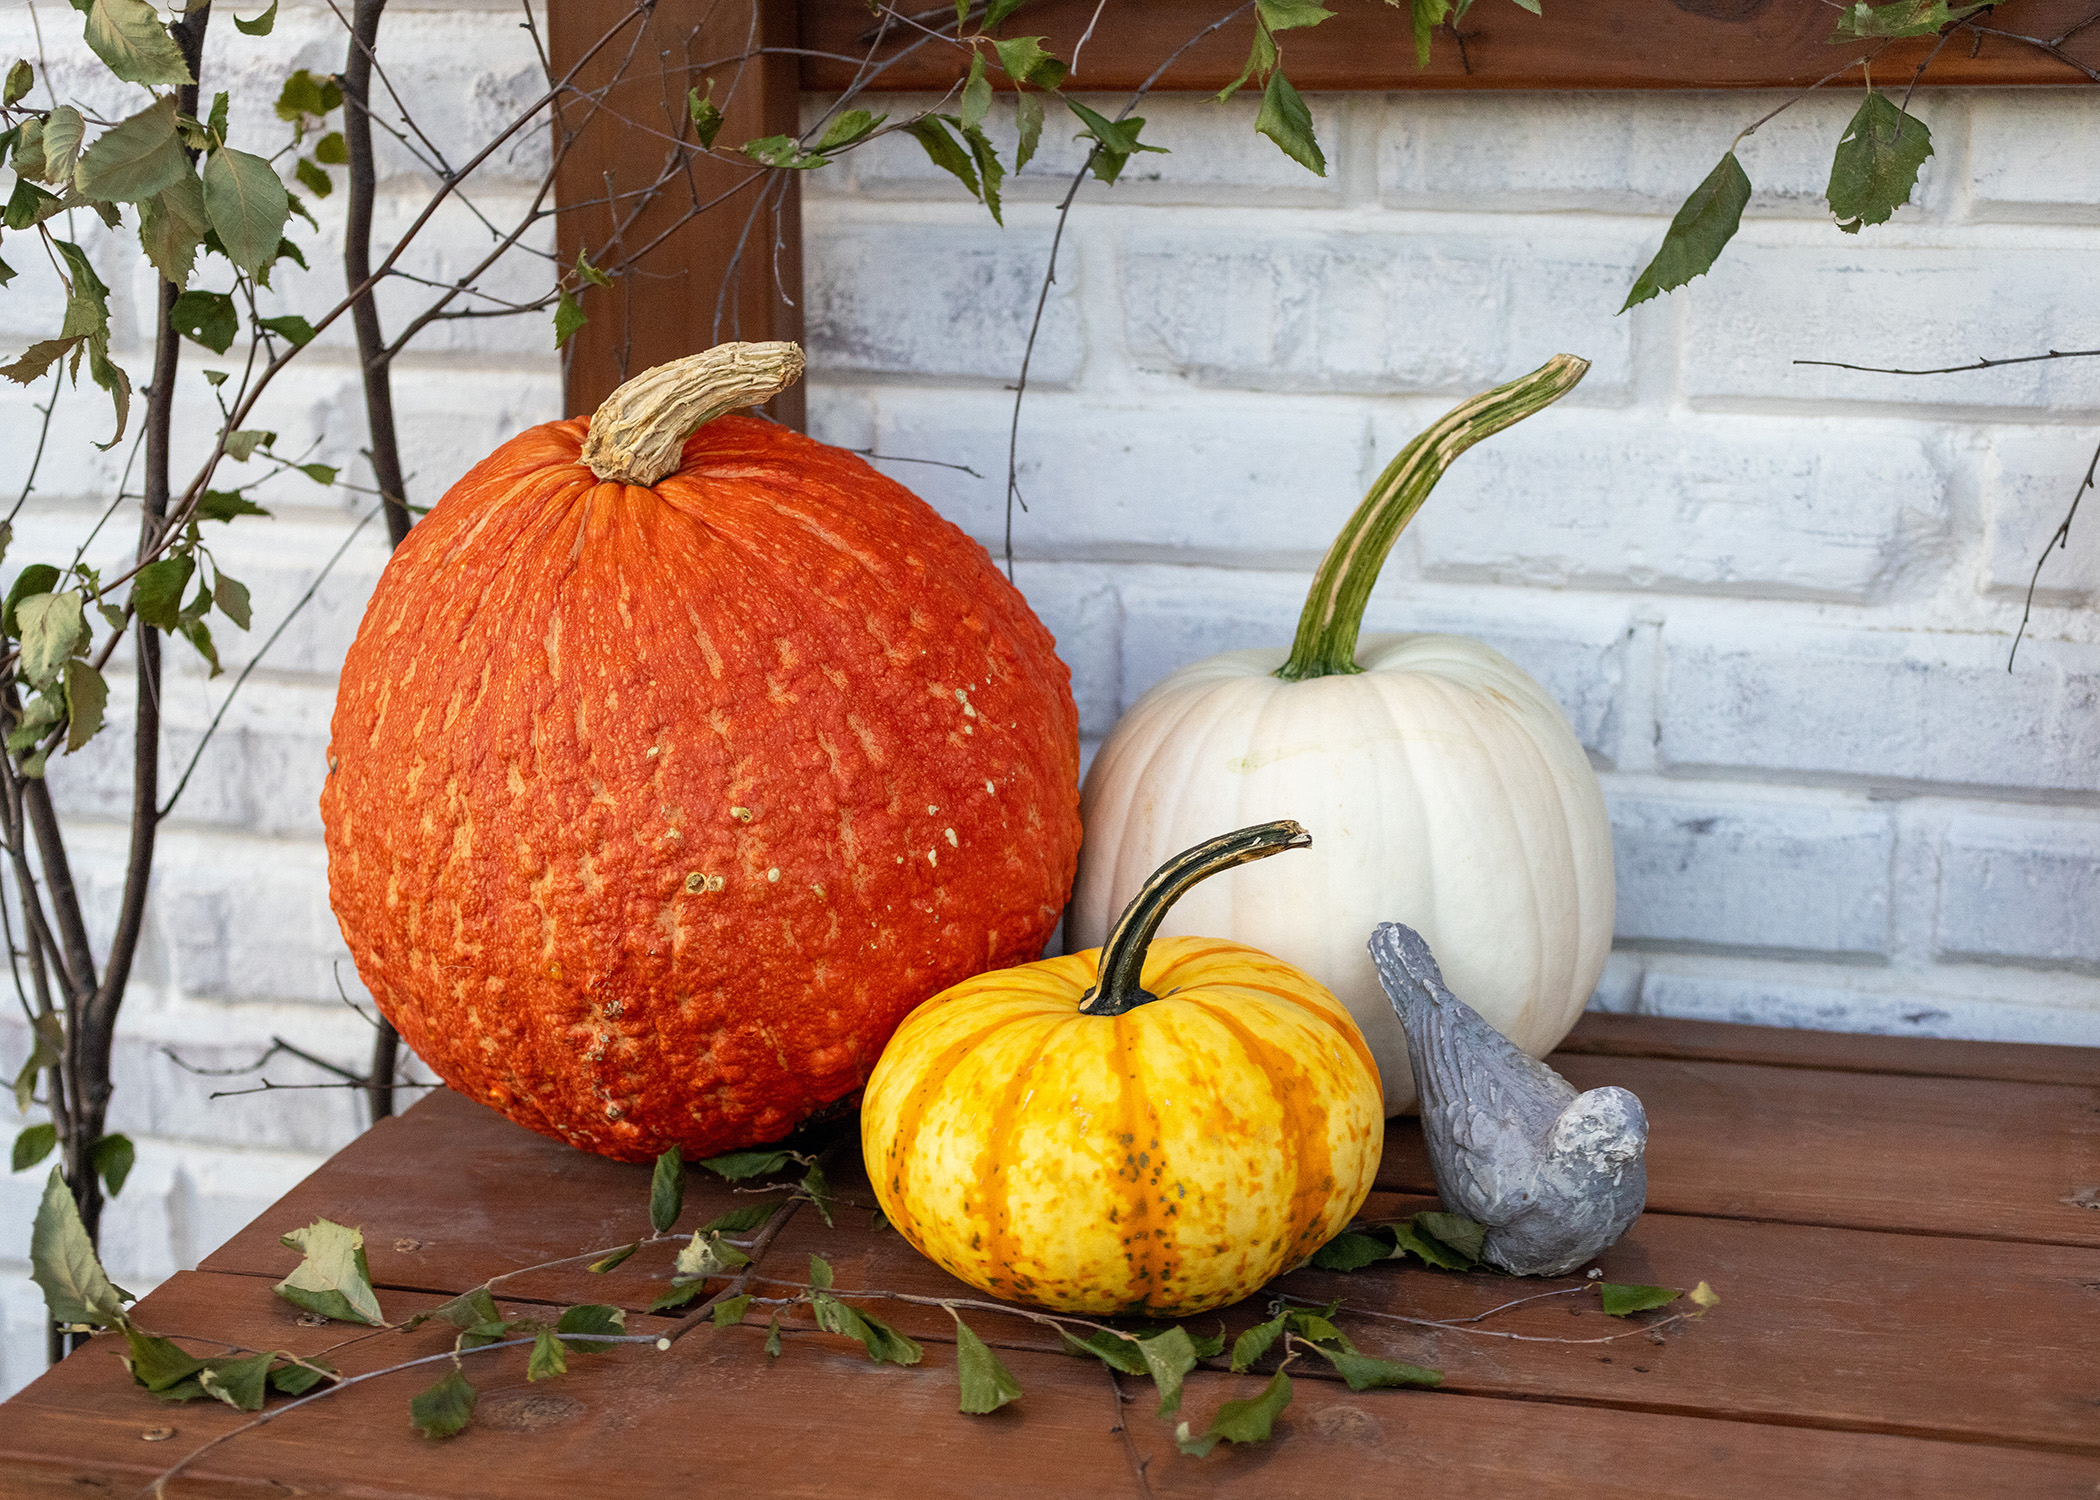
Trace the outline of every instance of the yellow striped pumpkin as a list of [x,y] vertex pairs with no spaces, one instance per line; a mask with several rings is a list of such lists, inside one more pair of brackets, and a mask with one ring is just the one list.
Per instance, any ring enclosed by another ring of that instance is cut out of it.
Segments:
[[870,1078],[863,1101],[863,1154],[883,1212],[909,1242],[952,1274],[992,1295],[1071,1312],[1183,1316],[1237,1301],[1310,1255],[1349,1222],[1368,1195],[1382,1150],[1384,1112],[1376,1065],[1347,1009],[1317,982],[1291,965],[1231,941],[1186,937],[1149,942],[1169,904],[1191,884],[1230,865],[1311,842],[1298,825],[1284,821],[1226,835],[1170,860],[1137,895],[1104,948],[973,977],[925,1001],[898,1029]]

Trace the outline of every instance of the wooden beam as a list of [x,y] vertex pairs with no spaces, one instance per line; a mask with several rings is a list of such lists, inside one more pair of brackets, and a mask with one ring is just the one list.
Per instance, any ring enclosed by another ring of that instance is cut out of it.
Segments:
[[[628,375],[729,339],[769,340],[802,338],[799,175],[696,154],[687,91],[698,88],[721,108],[724,143],[799,132],[799,83],[794,56],[799,23],[795,0],[660,0],[644,13],[632,0],[551,0],[549,22],[550,58],[559,77],[597,47],[560,106],[556,129],[559,254],[571,266],[580,252],[615,275],[613,287],[583,286],[579,301],[588,319],[566,346],[566,405],[571,414],[587,414]],[[804,398],[799,384],[767,406],[768,414],[799,429],[804,423]]]
[[[1437,30],[1428,67],[1417,69],[1409,8],[1360,0],[1335,0],[1333,20],[1281,36],[1287,76],[1299,90],[1797,88],[1816,82],[1849,59],[1873,53],[1872,74],[1886,84],[1905,84],[1934,48],[1934,39],[1828,46],[1837,8],[1820,0],[1545,0],[1542,16],[1529,15],[1510,0],[1478,0],[1457,31]],[[1230,0],[1117,0],[1103,9],[1069,90],[1133,91],[1174,50],[1234,7]],[[1934,56],[1925,82],[1950,85],[2060,85],[2092,82],[2084,68],[2100,69],[2100,23],[2079,32],[2060,49],[2074,64],[2038,47],[1997,37],[1958,36]],[[814,53],[891,58],[924,34],[893,22],[878,48],[866,0],[801,0],[803,46]],[[1154,87],[1167,90],[1217,91],[1239,75],[1252,42],[1252,17],[1237,21],[1191,47]],[[2094,0],[2004,0],[1986,18],[1991,29],[2052,41],[2100,10]],[[1086,30],[1098,0],[1036,0],[1002,26],[1002,35],[1042,35],[1061,57]],[[933,42],[886,69],[867,86],[880,90],[945,90],[969,62],[958,47]],[[849,86],[858,70],[853,62],[813,54],[802,59],[803,87],[833,93]]]

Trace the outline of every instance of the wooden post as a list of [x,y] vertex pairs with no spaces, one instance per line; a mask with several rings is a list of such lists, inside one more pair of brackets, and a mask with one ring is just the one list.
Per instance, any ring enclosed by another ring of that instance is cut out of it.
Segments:
[[[800,131],[797,58],[759,49],[797,46],[796,0],[660,0],[638,16],[636,0],[550,0],[549,42],[556,77],[564,75],[614,27],[626,25],[580,72],[558,109],[555,144],[563,152],[557,176],[559,254],[572,267],[580,251],[601,267],[626,269],[611,288],[581,286],[579,302],[589,321],[573,335],[566,349],[566,407],[571,414],[587,414],[628,375],[726,340],[802,339],[799,175],[766,172],[734,150],[750,139]],[[724,114],[713,156],[691,155],[690,89],[709,96]],[[799,383],[765,408],[776,419],[800,429],[805,418]]]

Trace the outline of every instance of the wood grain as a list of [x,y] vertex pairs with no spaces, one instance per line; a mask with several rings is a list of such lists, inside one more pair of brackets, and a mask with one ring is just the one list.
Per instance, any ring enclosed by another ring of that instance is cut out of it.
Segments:
[[[1282,36],[1285,71],[1299,90],[1798,88],[1873,50],[1873,43],[1828,46],[1836,8],[1807,0],[1583,0],[1529,15],[1511,3],[1476,4],[1463,23],[1464,52],[1449,28],[1436,33],[1429,66],[1417,69],[1409,8],[1357,3],[1336,6],[1333,20]],[[1178,47],[1234,8],[1221,0],[1153,0],[1103,9],[1070,91],[1132,91]],[[870,54],[874,24],[863,0],[802,0],[802,44],[816,54],[802,60],[803,88],[839,91],[853,82],[856,58]],[[2077,69],[2033,47],[1986,37],[1972,54],[1969,44],[1947,46],[1933,61],[1927,82],[1962,85],[2078,84],[2088,81]],[[1214,92],[1238,77],[1252,43],[1252,20],[1244,18],[1191,47],[1155,87]],[[924,45],[873,80],[876,90],[943,90],[961,76],[969,60],[959,47]],[[1097,8],[1092,0],[1039,0],[1004,28],[1007,35],[1045,34],[1058,55],[1067,57]],[[2051,39],[2093,12],[2091,0],[2005,0],[1992,14],[1994,29]],[[1927,39],[1890,44],[1873,58],[1876,78],[1907,81],[1935,44]],[[2100,27],[2072,40],[2066,49],[2089,66],[2100,66]],[[895,23],[872,56],[885,60],[919,32]]]
[[[557,170],[557,237],[564,266],[585,250],[600,267],[627,269],[609,288],[582,286],[578,301],[590,321],[573,336],[566,351],[566,404],[570,414],[587,415],[627,376],[726,341],[802,338],[799,174],[775,174],[737,158],[689,157],[688,89],[713,87],[726,143],[799,132],[800,95],[795,61],[798,21],[794,0],[657,0],[638,27],[630,23],[582,69],[560,107],[556,138],[576,133]],[[607,33],[635,14],[634,0],[563,0],[549,8],[549,51],[556,75],[565,75]],[[802,427],[805,397],[797,384],[764,408],[779,421]],[[725,65],[755,44],[773,52]]]
[[[765,1360],[756,1328],[699,1333],[662,1354],[647,1346],[573,1360],[568,1376],[528,1385],[520,1349],[468,1357],[480,1398],[478,1425],[448,1442],[425,1441],[405,1421],[407,1398],[428,1383],[429,1367],[376,1380],[302,1409],[219,1447],[167,1490],[173,1496],[301,1493],[386,1500],[606,1494],[686,1499],[696,1492],[778,1497],[912,1496],[916,1500],[1044,1500],[1111,1495],[1258,1497],[1404,1493],[1756,1500],[1775,1495],[1965,1496],[1995,1494],[2089,1500],[2097,1469],[2092,1456],[1414,1391],[1352,1393],[1335,1383],[1302,1379],[1273,1444],[1190,1460],[1173,1451],[1171,1424],[1153,1417],[1149,1395],[1123,1405],[1093,1362],[1020,1350],[1004,1356],[1026,1395],[989,1418],[958,1415],[951,1352],[932,1347],[919,1368],[871,1367],[855,1347],[827,1334],[790,1334],[779,1361]],[[242,1420],[218,1405],[164,1406],[131,1385],[105,1340],[96,1340],[16,1397],[0,1430],[0,1468],[9,1495],[126,1494],[194,1446]],[[340,1337],[334,1329],[298,1329],[262,1281],[183,1272],[139,1305],[147,1326],[210,1323],[231,1339],[310,1352]],[[447,1330],[428,1329],[339,1351],[338,1362],[351,1373],[444,1347]],[[1253,1394],[1256,1380],[1200,1371],[1186,1383],[1184,1410],[1200,1427],[1221,1401]],[[166,1425],[178,1429],[170,1441],[147,1444],[139,1434]]]

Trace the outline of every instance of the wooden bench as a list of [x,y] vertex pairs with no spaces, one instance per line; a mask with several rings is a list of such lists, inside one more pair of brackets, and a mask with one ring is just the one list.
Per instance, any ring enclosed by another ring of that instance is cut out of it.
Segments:
[[[1599,1263],[1610,1281],[1714,1287],[1722,1301],[1706,1318],[1643,1334],[1666,1310],[1614,1321],[1587,1292],[1533,1303],[1479,1325],[1522,1341],[1378,1320],[1373,1313],[1451,1321],[1555,1285],[1383,1263],[1350,1274],[1300,1270],[1278,1285],[1306,1297],[1344,1300],[1337,1319],[1365,1351],[1442,1369],[1441,1389],[1361,1391],[1305,1368],[1273,1442],[1183,1457],[1145,1382],[1064,1354],[1038,1325],[996,1314],[970,1315],[1024,1387],[1022,1399],[987,1417],[958,1414],[951,1319],[935,1306],[867,1304],[928,1348],[919,1367],[878,1366],[794,1309],[778,1360],[762,1353],[763,1321],[572,1360],[566,1376],[529,1385],[519,1348],[468,1359],[480,1396],[476,1425],[442,1443],[412,1431],[406,1405],[442,1365],[365,1382],[220,1445],[169,1486],[172,1495],[844,1497],[1359,1496],[2042,1497],[2094,1500],[2100,1475],[2100,1050],[1863,1037],[1590,1015],[1554,1061],[1578,1087],[1617,1082],[1641,1096],[1652,1120],[1649,1212]],[[310,1327],[270,1289],[298,1260],[278,1236],[323,1216],[362,1227],[384,1310],[397,1321],[505,1271],[624,1242],[646,1231],[649,1170],[576,1154],[448,1092],[363,1135],[203,1263],[156,1289],[135,1311],[145,1328],[312,1354],[355,1334],[343,1324]],[[125,1495],[244,1417],[213,1401],[165,1406],[130,1382],[115,1339],[97,1338],[0,1409],[0,1494]],[[858,1166],[839,1167],[837,1227],[801,1209],[762,1256],[762,1272],[799,1281],[813,1253],[835,1267],[838,1288],[970,1295],[873,1220]],[[678,1319],[642,1315],[670,1270],[659,1247],[602,1276],[572,1264],[505,1283],[504,1309],[609,1301],[629,1308],[629,1331],[675,1330]],[[1367,1218],[1435,1206],[1417,1126],[1396,1121]],[[451,1328],[372,1336],[330,1356],[351,1374],[446,1349]],[[1255,1395],[1264,1382],[1214,1362],[1189,1377],[1182,1410],[1201,1429],[1221,1401]],[[693,1170],[682,1228],[749,1200]],[[1196,1331],[1235,1330],[1265,1314],[1259,1301],[1190,1322]]]

